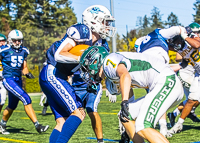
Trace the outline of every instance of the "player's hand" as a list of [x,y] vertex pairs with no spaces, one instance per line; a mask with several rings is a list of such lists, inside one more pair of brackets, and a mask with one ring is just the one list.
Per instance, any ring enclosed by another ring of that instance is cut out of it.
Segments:
[[120,118],[121,122],[128,122],[129,119],[130,121],[129,115],[129,111],[128,100],[125,100],[121,102],[121,107]]
[[190,26],[186,26],[185,28],[188,35],[189,36],[192,34],[190,33],[194,33],[193,32]]
[[109,94],[109,100],[111,103],[115,103],[117,99],[117,96],[115,95]]
[[0,75],[0,81],[4,80],[3,79],[2,75],[1,77]]
[[26,77],[30,79],[34,79],[35,78],[32,74],[32,73],[29,72],[29,73],[25,75]]
[[186,27],[179,26],[180,30],[181,30],[180,34],[183,39],[185,40],[188,36],[188,34],[185,28]]

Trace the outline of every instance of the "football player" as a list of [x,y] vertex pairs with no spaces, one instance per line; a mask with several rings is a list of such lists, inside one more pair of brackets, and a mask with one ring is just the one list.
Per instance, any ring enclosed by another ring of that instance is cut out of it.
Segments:
[[[145,53],[148,54],[153,55],[162,60],[167,64],[169,64],[169,61],[168,50],[171,50],[176,51],[170,42],[173,38],[178,36],[179,37],[184,41],[184,40],[188,42],[189,43],[195,42],[197,41],[187,36],[191,33],[191,30],[189,29],[186,30],[184,27],[178,26],[174,26],[167,29],[157,29],[150,33],[143,39],[141,44],[139,48],[139,52]],[[160,132],[165,136],[167,137],[171,137],[172,135],[168,132],[167,128],[166,115],[165,113],[159,121],[160,128]],[[148,42],[145,41],[147,40]],[[168,40],[167,42],[165,41]]]
[[[114,36],[116,28],[112,26],[112,23],[115,19],[111,16],[110,12],[106,7],[99,5],[94,5],[89,7],[83,12],[82,17],[83,24],[77,24],[73,25],[67,29],[66,35],[59,41],[55,42],[47,51],[47,65],[42,70],[40,74],[40,83],[42,90],[46,95],[50,106],[54,114],[57,123],[54,129],[51,134],[50,139],[50,143],[59,142],[68,142],[68,141],[74,133],[85,117],[85,113],[84,108],[85,107],[88,114],[91,119],[93,129],[99,143],[103,143],[102,123],[99,115],[97,112],[97,107],[99,102],[102,95],[102,88],[101,83],[93,89],[88,88],[88,84],[83,81],[79,71],[74,74],[71,70],[80,62],[80,56],[75,55],[68,52],[77,45],[83,44],[92,46],[93,45],[101,45],[105,47],[109,51],[108,45],[105,38]],[[72,86],[66,81],[68,76],[73,75],[73,79]],[[87,105],[83,106],[82,102],[85,102]]]
[[[140,137],[142,137],[150,142],[161,143],[165,143],[169,142],[164,136],[154,129],[153,129],[160,118],[169,108],[174,106],[180,102],[183,96],[183,89],[180,80],[169,66],[169,65],[164,63],[163,61],[149,55],[142,53],[125,52],[121,52],[113,53],[109,54],[104,47],[98,46],[93,46],[84,51],[81,57],[79,65],[75,69],[80,68],[84,75],[84,80],[90,84],[92,88],[99,84],[100,80],[105,77],[112,81],[120,86],[121,93],[122,97],[120,117],[121,120],[126,129],[129,130],[128,134],[131,139],[135,142],[141,142],[145,141]],[[148,88],[149,90],[148,94],[136,100],[129,100],[129,94],[131,90],[131,86],[134,87],[144,88]]]
[[[3,85],[3,81],[2,83],[3,79],[3,74],[2,76],[3,69],[1,61],[0,62],[0,114],[3,106],[4,106],[6,99],[6,90],[4,86]],[[6,36],[0,33],[0,48],[3,46],[7,45],[6,44],[7,39]]]
[[[174,52],[174,47],[170,46],[169,41],[166,41],[170,39],[171,39],[177,35],[181,35],[181,37],[188,42],[195,40],[188,37],[188,32],[184,27],[180,26],[175,26],[165,29],[156,29],[152,32],[150,33],[146,36],[139,38],[136,42],[137,52],[144,53],[149,55],[153,55],[160,60],[167,64],[169,64],[169,61],[168,50],[173,50]],[[168,132],[167,127],[166,116],[165,113],[159,121],[160,129],[161,134],[162,134],[166,137],[171,137],[172,135]]]
[[32,107],[31,100],[30,96],[22,89],[22,78],[21,80],[22,73],[28,78],[34,78],[34,76],[28,71],[27,62],[27,57],[29,54],[29,50],[25,47],[22,44],[23,40],[23,36],[22,32],[16,29],[11,31],[8,35],[8,40],[9,44],[6,45],[1,47],[0,54],[1,61],[3,66],[3,84],[8,92],[9,102],[8,100],[8,105],[4,111],[3,110],[3,115],[2,119],[0,123],[0,132],[3,134],[9,134],[9,133],[6,129],[6,125],[13,112],[16,108],[20,100],[23,103],[25,111],[28,116],[31,120],[35,126],[36,129],[38,133],[45,132],[48,128],[50,126],[42,126],[38,121],[34,111]]
[[[181,132],[183,128],[183,124],[186,117],[188,117],[194,122],[200,122],[199,118],[195,115],[194,110],[199,104],[200,100],[200,94],[199,85],[200,87],[199,78],[200,71],[199,64],[200,64],[199,59],[200,53],[199,55],[199,50],[198,48],[194,48],[187,43],[186,43],[184,48],[179,50],[178,49],[177,60],[181,60],[184,59],[182,63],[187,62],[184,60],[186,60],[190,63],[184,68],[180,69],[177,73],[182,82],[184,88],[184,92],[186,96],[186,100],[181,103],[172,113],[168,113],[168,116],[172,127],[169,131],[174,134],[174,133]],[[200,36],[199,38],[200,30],[200,25],[194,22],[190,24],[188,28],[191,28],[192,30],[190,37],[197,40],[196,45],[199,45],[196,47],[200,47]],[[175,120],[176,116],[180,114],[181,112],[181,115],[176,124],[175,125]]]

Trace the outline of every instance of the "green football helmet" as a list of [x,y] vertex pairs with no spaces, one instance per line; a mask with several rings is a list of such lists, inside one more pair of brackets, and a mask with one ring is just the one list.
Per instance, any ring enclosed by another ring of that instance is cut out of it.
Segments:
[[0,41],[6,41],[7,40],[6,36],[0,33]]
[[93,89],[95,89],[96,84],[100,83],[101,82],[101,78],[99,76],[99,72],[105,58],[109,53],[108,52],[104,47],[100,46],[92,46],[90,47],[84,51],[80,59],[79,67],[81,70],[81,75],[84,81],[88,83],[92,86]]
[[192,30],[192,32],[200,32],[200,25],[198,23],[194,22],[189,25],[189,26]]

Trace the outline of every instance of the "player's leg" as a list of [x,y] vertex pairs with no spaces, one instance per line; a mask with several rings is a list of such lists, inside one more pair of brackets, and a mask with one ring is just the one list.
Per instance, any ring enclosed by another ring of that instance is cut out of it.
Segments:
[[133,120],[134,121],[130,121],[123,123],[122,123],[126,130],[126,132],[131,140],[134,142],[139,143],[143,143],[144,141],[144,139],[139,135],[135,132],[135,121]]
[[[81,123],[82,121],[85,117],[85,112],[83,108],[82,107],[82,103],[81,99],[77,97],[73,88],[67,81],[59,78],[57,78],[53,75],[52,71],[53,71],[51,66],[47,66],[41,71],[40,76],[40,85],[43,91],[46,95],[48,99],[50,107],[51,107],[53,113],[55,117],[56,120],[60,117],[55,114],[55,110],[61,117],[68,117],[66,121],[64,123],[61,132],[59,132],[55,127],[51,135],[50,139],[52,139],[51,137],[55,134],[54,139],[57,142],[68,142],[68,141],[75,132],[78,127]],[[48,77],[45,80],[44,77]]]
[[22,89],[22,81],[21,79],[13,78],[5,78],[3,82],[6,89],[11,93],[13,93],[9,95],[14,96],[14,98],[18,98],[18,100],[22,101],[26,113],[33,123],[36,129],[39,133],[44,132],[48,129],[49,126],[47,125],[48,126],[43,126],[40,124],[39,123],[37,119],[36,115],[32,107],[30,96]]
[[[142,136],[142,137],[150,142],[155,143],[169,143],[169,141],[161,134],[156,130],[152,128],[146,128],[142,130],[137,133],[141,136]],[[156,137],[156,139],[153,138]]]
[[99,84],[97,91],[92,91],[87,93],[86,102],[86,110],[91,120],[92,127],[95,134],[97,138],[97,140],[99,143],[103,143],[103,137],[102,122],[100,117],[97,111],[97,108],[101,98],[102,94],[102,86],[103,85]]
[[49,104],[48,103],[47,96],[45,99],[44,106],[42,111],[42,115],[46,115],[47,108]]
[[1,85],[0,94],[0,114],[1,112],[1,111],[5,103],[6,99],[6,90],[4,86],[3,87],[3,83],[4,82],[0,81],[0,87]]
[[[169,76],[161,76],[158,81],[154,88],[150,90],[150,91],[145,97],[140,109],[140,111],[136,120],[136,132],[147,140],[151,142],[155,142],[160,143],[165,142],[169,142],[164,136],[154,129],[153,129],[156,125],[158,121],[165,112],[171,107],[173,107],[179,103],[183,97],[183,91],[181,83],[179,79],[175,75],[171,75]],[[132,105],[129,105],[133,110]]]
[[43,106],[43,101],[46,97],[47,96],[43,93],[42,93],[39,104],[41,106]]
[[180,118],[179,118],[177,123],[170,129],[170,132],[174,134],[174,133],[181,132],[183,128],[183,124],[185,120],[185,119],[190,113],[193,108],[194,107],[198,106],[200,98],[200,85],[199,76],[200,75],[196,74],[194,79],[191,85],[189,90],[189,94],[188,99],[182,111]]
[[166,138],[172,137],[172,134],[168,131],[166,118],[166,114],[165,112],[163,116],[162,114],[162,116],[159,120],[160,132],[163,136],[168,137]]

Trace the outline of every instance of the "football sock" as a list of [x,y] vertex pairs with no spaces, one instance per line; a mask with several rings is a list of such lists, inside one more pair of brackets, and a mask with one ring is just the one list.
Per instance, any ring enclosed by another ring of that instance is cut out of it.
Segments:
[[51,134],[49,139],[49,143],[55,143],[58,138],[58,137],[61,132],[55,129],[54,129]]
[[64,143],[68,142],[71,137],[75,132],[78,127],[81,123],[82,122],[81,119],[76,116],[72,115],[70,116],[69,116],[67,120],[65,122],[62,128],[62,130],[56,142],[57,143]]
[[159,125],[163,124],[166,125],[167,125],[166,119],[160,119],[159,121]]
[[34,121],[35,128],[36,126],[36,129],[39,124],[39,122],[37,121],[35,123]]
[[180,113],[179,109],[177,107],[173,112],[173,113],[175,117],[179,115]]
[[179,118],[178,122],[182,124],[184,123],[184,119],[180,118]]
[[4,121],[2,118],[1,123],[1,125],[5,127],[7,123],[7,121]]
[[97,139],[97,142],[100,143],[104,143],[103,139]]

